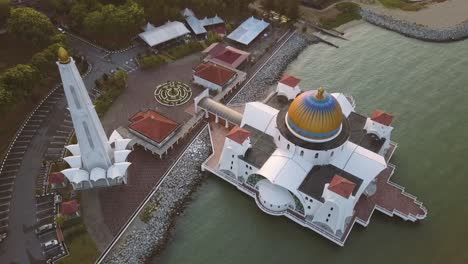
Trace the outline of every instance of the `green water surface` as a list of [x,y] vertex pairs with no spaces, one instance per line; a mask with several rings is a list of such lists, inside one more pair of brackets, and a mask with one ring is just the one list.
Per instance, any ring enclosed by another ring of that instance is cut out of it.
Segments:
[[153,259],[152,263],[180,264],[185,263],[201,264],[222,263],[318,263],[322,264],[333,263],[468,263],[468,41],[445,44],[433,44],[410,39],[364,23],[349,30],[346,35],[351,41],[333,41],[341,47],[337,49],[322,44],[309,46],[286,71],[302,79],[301,85],[302,89],[315,89],[322,86],[329,91],[338,91],[353,95],[356,100],[358,112],[369,115],[378,107],[395,115],[393,140],[400,144],[391,162],[398,166],[392,180],[406,187],[407,191],[417,196],[428,209],[428,217],[420,223],[406,222],[399,218],[390,218],[376,211],[367,229],[356,224],[344,247],[339,247],[312,231],[304,228],[283,217],[275,217],[264,214],[256,206],[254,201],[227,183],[211,175],[193,196],[193,200],[178,221],[171,242],[160,257]]

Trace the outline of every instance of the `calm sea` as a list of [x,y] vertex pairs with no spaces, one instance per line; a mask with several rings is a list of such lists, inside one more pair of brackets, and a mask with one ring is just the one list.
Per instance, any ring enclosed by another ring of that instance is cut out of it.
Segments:
[[341,47],[337,49],[321,44],[310,46],[286,71],[301,78],[301,88],[314,89],[322,86],[329,91],[338,91],[353,95],[357,103],[357,112],[369,115],[377,107],[395,115],[393,140],[400,144],[392,161],[397,167],[393,180],[406,187],[407,191],[419,197],[429,210],[427,219],[419,223],[405,222],[398,218],[391,218],[376,212],[367,229],[356,224],[344,247],[336,246],[312,231],[305,229],[283,217],[275,217],[264,214],[256,206],[254,201],[225,182],[211,175],[193,196],[193,200],[177,223],[171,243],[159,258],[153,259],[152,263],[178,264],[251,263],[283,264],[288,263],[377,263],[381,264],[410,263],[468,263],[468,41],[446,44],[436,44],[421,42],[366,24],[349,29],[346,35],[349,41],[331,40]]

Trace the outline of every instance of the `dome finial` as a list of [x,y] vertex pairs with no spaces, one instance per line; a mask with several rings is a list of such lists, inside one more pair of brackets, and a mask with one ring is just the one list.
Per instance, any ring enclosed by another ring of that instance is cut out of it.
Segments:
[[70,62],[70,58],[68,52],[62,47],[61,46],[58,50],[58,58],[60,63],[65,64],[69,63]]
[[324,99],[324,93],[325,91],[323,87],[320,87],[317,91],[316,98],[322,100],[320,99]]

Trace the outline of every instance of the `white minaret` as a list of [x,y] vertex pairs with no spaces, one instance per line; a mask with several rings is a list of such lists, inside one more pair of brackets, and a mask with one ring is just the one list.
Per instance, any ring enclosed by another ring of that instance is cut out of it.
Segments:
[[[75,189],[84,189],[122,184],[127,182],[126,175],[126,171],[130,163],[125,161],[130,151],[125,149],[130,140],[124,139],[115,130],[108,141],[107,138],[82,79],[73,59],[70,57],[65,49],[59,48],[58,54],[59,58],[58,65],[63,85],[64,90],[76,135],[78,144],[65,146],[73,155],[63,159],[72,167],[62,171]],[[115,149],[111,148],[111,143],[115,143]]]

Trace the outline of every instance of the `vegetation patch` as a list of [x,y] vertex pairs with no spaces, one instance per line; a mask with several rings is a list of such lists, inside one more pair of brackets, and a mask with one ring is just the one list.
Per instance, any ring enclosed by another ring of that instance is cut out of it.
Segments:
[[337,11],[338,9],[340,13],[334,18],[324,18],[320,19],[321,26],[327,29],[331,29],[347,23],[354,20],[358,20],[361,19],[359,12],[360,9],[358,5],[353,3],[340,3],[336,5]]
[[203,50],[203,47],[201,43],[197,41],[192,41],[188,43],[187,44],[181,45],[171,48],[165,52],[170,56],[170,57],[174,59],[174,60],[179,59],[196,52]]
[[149,55],[142,56],[138,59],[139,65],[142,69],[153,69],[158,67],[167,62],[169,58],[166,56],[163,57],[162,55],[149,54]]
[[[37,103],[44,97],[47,92],[59,82],[60,77],[55,63],[58,46],[68,47],[66,37],[58,32],[50,21],[47,16],[31,8],[19,8],[11,9],[6,21],[7,33],[0,35],[0,58],[2,58],[0,68],[0,114],[4,117],[3,126],[0,126],[0,152],[4,150],[20,125],[31,111],[35,108]],[[81,61],[77,60],[78,67],[81,68]],[[0,2],[0,16],[3,7]]]
[[96,80],[96,84],[97,88],[101,91],[101,95],[94,101],[96,113],[101,117],[105,114],[112,104],[122,93],[127,86],[127,74],[124,70],[119,70],[110,77],[106,74],[103,75],[102,79]]
[[378,0],[382,5],[388,8],[396,9],[400,9],[406,11],[416,11],[420,10],[425,7],[425,4],[423,3],[412,3],[406,0]]
[[94,263],[98,257],[99,257],[100,253],[91,237],[88,233],[84,224],[83,223],[77,224],[67,228],[62,232],[64,232],[65,242],[69,251],[69,255],[62,259],[57,262],[59,264],[73,264],[90,263]]
[[157,209],[159,205],[160,204],[156,201],[150,201],[145,207],[142,211],[139,216],[140,220],[145,223],[148,223],[151,218],[153,214]]

